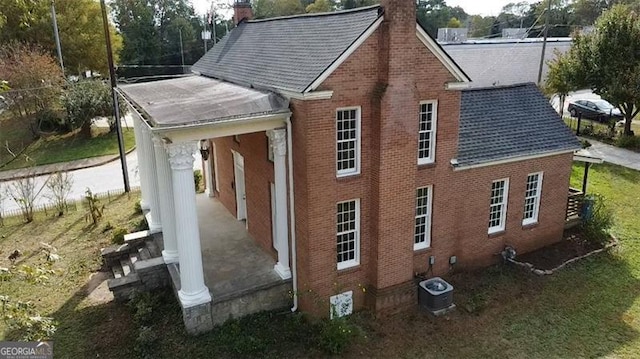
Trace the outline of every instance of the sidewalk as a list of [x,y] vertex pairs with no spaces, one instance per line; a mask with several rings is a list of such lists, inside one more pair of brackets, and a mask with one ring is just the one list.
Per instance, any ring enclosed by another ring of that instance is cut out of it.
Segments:
[[[56,163],[45,165],[16,169],[12,170],[0,171],[0,182],[13,180],[35,175],[46,175],[60,171],[69,171],[99,166],[110,162],[119,159],[119,155],[105,155],[66,162]],[[129,153],[135,149],[135,148],[127,152]]]
[[606,162],[618,165],[640,171],[640,153],[620,148],[597,141],[590,138],[584,138],[580,138],[587,141],[593,145],[585,150],[592,156],[601,158]]

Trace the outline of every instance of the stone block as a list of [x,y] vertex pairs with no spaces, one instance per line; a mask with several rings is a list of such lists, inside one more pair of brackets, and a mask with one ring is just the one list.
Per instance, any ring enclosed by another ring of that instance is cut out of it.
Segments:
[[211,303],[205,303],[195,306],[186,308],[182,307],[183,319],[186,329],[189,334],[195,335],[209,331],[213,329],[212,310]]

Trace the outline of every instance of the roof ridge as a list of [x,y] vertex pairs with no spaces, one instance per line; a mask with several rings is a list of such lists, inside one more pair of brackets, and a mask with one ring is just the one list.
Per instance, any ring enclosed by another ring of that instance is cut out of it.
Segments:
[[371,10],[377,8],[381,9],[382,7],[380,4],[368,6],[330,12],[310,13],[292,15],[273,17],[273,18],[246,20],[242,22],[246,24],[274,21],[291,19],[300,18],[308,18],[328,16],[334,16],[347,14],[366,11]]
[[505,85],[493,86],[489,86],[473,88],[463,89],[462,92],[482,91],[495,90],[514,88],[524,87],[535,86],[537,87],[535,83],[531,82],[523,82],[525,83],[520,83]]

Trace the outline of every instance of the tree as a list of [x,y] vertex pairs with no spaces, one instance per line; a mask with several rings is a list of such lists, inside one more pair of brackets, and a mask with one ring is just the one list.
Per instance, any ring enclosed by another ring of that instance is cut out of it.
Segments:
[[447,27],[452,18],[456,18],[461,24],[467,21],[468,15],[461,7],[449,7],[444,0],[417,0],[417,19],[430,35],[434,37],[437,37],[438,28],[442,28]]
[[85,137],[91,137],[91,126],[93,119],[99,116],[105,117],[113,115],[113,107],[112,94],[110,86],[103,82],[98,80],[85,80],[69,86],[63,97],[62,101],[67,113],[68,125],[73,129],[81,128],[81,134]]
[[0,46],[0,77],[9,83],[12,89],[3,94],[10,104],[10,110],[17,116],[23,119],[25,123],[29,123],[33,134],[38,135],[39,125],[36,120],[35,114],[51,110],[57,106],[61,94],[64,81],[61,70],[57,62],[49,53],[38,47],[24,45],[17,43]]
[[566,81],[572,89],[590,88],[597,94],[620,109],[625,119],[624,135],[632,135],[631,126],[632,120],[640,111],[640,45],[640,15],[625,5],[615,5],[612,9],[605,11],[595,24],[596,32],[586,35],[577,35],[570,50],[560,61],[566,61],[571,64],[570,78]]
[[257,19],[277,17],[278,16],[287,16],[305,13],[305,8],[300,0],[255,0],[253,3],[254,14]]
[[[63,57],[66,70],[70,73],[78,73],[88,70],[96,70],[103,73],[107,72],[107,66],[105,40],[100,6],[99,2],[92,0],[56,0],[55,4]],[[54,39],[49,1],[21,0],[0,0],[0,19],[0,23],[4,22],[0,36],[0,43],[15,41],[36,44],[47,50],[51,55],[56,56],[56,49]],[[121,38],[112,25],[110,29],[112,46],[116,59],[122,46]]]
[[460,20],[455,17],[453,17],[448,21],[447,26],[447,28],[461,28],[462,26]]
[[580,25],[593,25],[599,16],[606,10],[617,4],[626,4],[630,5],[639,2],[636,0],[575,0],[572,5],[576,19],[576,23]]
[[370,6],[379,3],[379,0],[340,0],[340,9],[351,9],[359,7]]
[[569,56],[562,56],[560,53],[556,52],[556,59],[549,64],[549,68],[545,86],[545,92],[549,95],[558,95],[559,101],[560,115],[564,117],[564,105],[566,97],[570,92],[576,90],[577,88],[575,81],[577,74],[577,65],[574,59]]
[[490,35],[492,30],[495,19],[496,18],[491,16],[485,17],[478,15],[472,15],[469,20],[469,37],[485,37]]
[[336,8],[336,3],[331,0],[314,0],[316,1],[310,4],[306,7],[306,12],[309,13],[327,12],[334,11]]

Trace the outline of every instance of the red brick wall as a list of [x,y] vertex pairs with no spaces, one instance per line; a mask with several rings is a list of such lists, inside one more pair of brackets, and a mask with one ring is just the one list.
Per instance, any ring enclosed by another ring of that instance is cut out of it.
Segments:
[[230,213],[236,216],[236,203],[234,165],[232,150],[241,154],[244,158],[244,164],[247,210],[248,233],[275,259],[277,254],[272,245],[271,209],[270,186],[274,181],[273,163],[268,160],[268,141],[265,131],[239,136],[239,143],[235,141],[233,137],[227,137],[214,139],[218,164],[219,193],[217,193],[217,197]]

